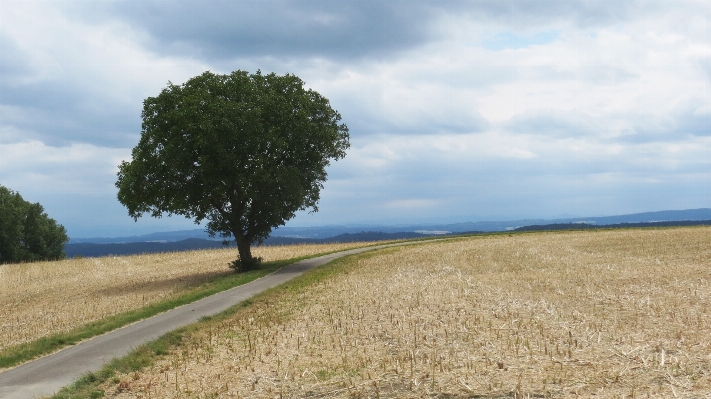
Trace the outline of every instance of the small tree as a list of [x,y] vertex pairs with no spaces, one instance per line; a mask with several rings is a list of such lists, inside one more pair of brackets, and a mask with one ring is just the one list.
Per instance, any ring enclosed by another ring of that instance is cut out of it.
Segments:
[[42,260],[55,260],[65,258],[64,246],[69,240],[64,227],[58,224],[45,213],[42,205],[25,201],[20,194],[0,185],[0,264],[19,262],[26,262]]
[[255,268],[259,260],[252,257],[250,245],[264,241],[274,227],[282,225],[299,210],[316,209],[327,174],[325,170],[332,160],[342,159],[350,145],[346,124],[339,124],[341,117],[318,92],[304,89],[304,82],[294,75],[250,74],[240,70],[227,75],[206,72],[179,86],[171,83],[156,97],[150,97],[144,100],[142,134],[139,142],[132,152],[132,161],[120,163],[117,184],[119,201],[127,207],[129,215],[136,219],[148,211],[154,217],[176,214],[191,218],[197,223],[207,218],[206,231],[213,236],[217,233],[226,240],[232,236],[236,242],[240,258],[231,265],[239,271]]

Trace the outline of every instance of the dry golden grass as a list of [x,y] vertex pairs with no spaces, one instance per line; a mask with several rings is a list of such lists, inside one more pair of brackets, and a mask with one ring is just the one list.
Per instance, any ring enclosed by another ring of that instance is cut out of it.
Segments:
[[182,346],[146,371],[120,377],[105,387],[108,397],[128,398],[219,397],[476,397],[481,398],[526,397],[706,397],[711,391],[711,324],[709,306],[711,295],[711,227],[678,229],[551,233],[485,237],[392,249],[346,261],[343,271],[303,289],[281,291],[223,321],[215,321],[188,337]]
[[[0,266],[0,349],[52,334],[65,332],[87,323],[176,296],[190,288],[222,275],[233,273],[227,264],[237,256],[235,248],[115,257],[73,259],[61,261],[6,265]],[[335,251],[365,245],[362,243],[336,244],[258,247],[253,249],[254,256],[260,256],[266,261],[289,259],[319,253]]]

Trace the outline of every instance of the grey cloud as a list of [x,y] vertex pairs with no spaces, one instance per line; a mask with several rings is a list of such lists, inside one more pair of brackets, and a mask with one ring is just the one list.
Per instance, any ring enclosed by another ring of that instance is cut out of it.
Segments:
[[50,193],[39,190],[28,189],[21,192],[24,197],[42,204],[49,215],[66,228],[70,238],[91,237],[108,237],[127,236],[145,234],[160,231],[199,229],[205,227],[197,224],[190,220],[179,216],[165,217],[158,219],[147,217],[134,221],[128,214],[125,208],[117,201],[113,193],[102,195],[95,195],[79,193],[66,194],[60,193]]
[[528,1],[510,0],[496,1],[481,0],[469,3],[471,8],[487,15],[501,18],[505,21],[516,22],[523,21],[536,22],[537,20],[546,21],[562,17],[574,20],[578,26],[594,26],[605,25],[628,19],[636,9],[640,8],[643,4],[653,5],[652,1],[642,2],[633,0],[624,2],[613,0],[550,0]]
[[[384,110],[387,104],[379,103],[378,92],[368,94],[349,92],[340,92],[336,97],[332,97],[332,104],[338,103],[338,109],[353,135],[363,136],[382,135],[400,135],[409,136],[439,134],[465,134],[483,132],[491,127],[490,122],[475,110],[463,110],[457,107],[441,112],[433,112],[428,115],[416,109],[403,108],[397,110],[409,115],[409,118],[401,117],[395,117]],[[431,100],[425,97],[420,101],[425,105],[434,106],[433,102],[438,100]]]
[[[42,141],[49,145],[60,146],[73,142],[84,142],[113,147],[125,147],[136,141],[136,137],[140,132],[140,103],[136,104],[135,109],[128,109],[124,106],[115,104],[99,91],[91,94],[87,90],[92,84],[87,76],[77,76],[70,71],[51,78],[39,77],[29,55],[6,35],[0,35],[0,126],[6,133],[2,140],[12,142],[33,139]],[[13,135],[22,134],[22,137],[7,137],[14,131]],[[70,70],[71,65],[65,67]]]
[[[644,210],[669,208],[670,201],[708,201],[708,192],[697,192],[707,179],[694,176],[694,184],[682,183],[683,174],[704,169],[703,140],[695,137],[709,135],[711,115],[694,113],[695,108],[689,107],[676,113],[645,121],[645,115],[603,115],[599,120],[582,114],[560,112],[524,113],[495,128],[511,133],[511,147],[517,147],[518,134],[525,135],[537,157],[526,159],[481,156],[455,157],[445,151],[415,146],[411,153],[398,153],[384,168],[372,167],[372,176],[356,163],[347,164],[353,155],[331,166],[320,214],[349,223],[371,214],[386,217],[393,211],[377,205],[386,200],[415,199],[458,199],[446,206],[452,213],[540,213],[544,211],[583,213],[623,212],[625,200],[632,204],[659,194]],[[450,16],[466,19],[495,34],[508,31],[523,36],[550,29],[565,35],[571,26],[582,28],[623,24],[627,20],[657,12],[656,6],[677,7],[679,3],[644,1],[525,1],[517,0],[447,1],[244,1],[147,1],[103,2],[67,1],[64,16],[80,27],[109,25],[127,30],[127,43],[142,52],[154,52],[139,62],[191,63],[228,70],[287,66],[301,76],[310,71],[317,82],[324,66],[333,77],[344,70],[366,67],[433,41],[448,42],[446,27],[434,27]],[[0,126],[4,134],[32,134],[51,146],[81,141],[105,146],[131,148],[140,134],[140,89],[115,95],[98,90],[90,72],[64,74],[60,71],[41,82],[31,82],[32,61],[11,39],[0,37]],[[351,129],[353,149],[400,134],[415,142],[425,135],[474,133],[491,129],[489,122],[465,106],[427,112],[431,108],[405,109],[406,103],[389,111],[378,88],[349,88],[347,84],[331,84],[327,94]],[[421,87],[438,86],[445,92],[474,88],[484,96],[498,83],[510,81],[567,81],[579,79],[612,86],[637,78],[620,67],[556,71],[555,67],[519,67],[505,63],[498,65],[445,66],[433,73],[429,68],[406,70],[392,79],[426,84]],[[34,200],[46,204],[49,212],[71,228],[71,235],[95,235],[97,223],[110,234],[120,229],[170,229],[183,224],[192,229],[192,222],[176,218],[155,221],[149,218],[135,225],[115,199],[112,176],[101,183],[109,187],[96,196],[52,193],[38,183]],[[568,152],[567,142],[604,148],[611,141],[623,148],[622,153]],[[670,155],[659,149],[668,141],[684,139],[699,150]],[[619,121],[630,126],[630,136],[605,139],[603,129]],[[460,105],[473,96],[442,96],[415,104],[445,105],[450,98]],[[14,177],[20,192],[33,184]],[[20,174],[3,170],[5,180]],[[711,77],[708,58],[701,65]],[[664,181],[655,186],[647,181],[660,178]],[[181,77],[165,76],[160,83]],[[661,168],[660,161],[675,165]],[[327,59],[324,64],[312,59]]]
[[508,121],[502,124],[503,129],[513,133],[539,135],[551,138],[557,138],[576,137],[592,135],[599,133],[600,129],[596,124],[591,117],[580,113],[555,111],[544,111],[540,112],[529,112],[515,116]]
[[[349,190],[350,195],[340,199],[335,206],[329,197],[322,205],[322,210],[354,208],[349,213],[381,218],[390,217],[416,218],[423,215],[432,216],[432,210],[383,209],[377,201],[408,199],[425,199],[445,203],[459,215],[478,213],[511,214],[515,210],[533,215],[569,213],[590,214],[610,214],[610,202],[640,198],[639,193],[659,192],[659,198],[645,204],[650,210],[663,208],[665,202],[681,193],[690,192],[690,186],[677,182],[678,172],[659,166],[662,160],[649,153],[649,159],[655,162],[642,164],[628,153],[581,157],[571,154],[555,153],[529,160],[508,159],[484,160],[473,157],[469,160],[449,160],[438,154],[424,151],[401,160],[371,179],[359,179],[357,175],[344,174],[346,167],[337,166],[331,177],[339,182],[331,187],[329,192]],[[699,194],[688,196],[685,201],[699,201]],[[658,179],[659,183],[649,183],[650,178]],[[331,218],[345,217],[334,213]],[[679,192],[665,191],[672,187]],[[367,194],[380,193],[373,198]],[[633,154],[639,149],[630,149]]]
[[705,73],[707,77],[707,79],[711,81],[711,57],[708,57],[700,61],[700,66]]
[[151,37],[148,44],[155,52],[191,56],[214,61],[256,57],[287,58],[300,57],[337,59],[386,58],[434,39],[433,26],[441,15],[468,16],[485,24],[498,23],[516,31],[532,28],[562,19],[583,27],[610,24],[629,18],[632,13],[639,11],[638,2],[549,0],[545,1],[491,0],[473,1],[390,1],[368,0],[341,1],[319,0],[291,1],[287,0],[243,1],[218,0],[199,2],[187,0],[169,2],[156,0],[138,2],[118,1],[107,9],[107,16],[122,18],[130,25],[148,32]]
[[195,56],[210,59],[228,59],[254,57],[321,57],[341,59],[369,56],[384,56],[418,44],[426,38],[431,9],[428,2],[388,1],[363,0],[359,1],[297,1],[272,0],[268,1],[214,1],[206,2],[184,1],[115,2],[113,11],[132,25],[148,31],[154,40],[150,44],[155,51]]
[[27,57],[12,39],[4,35],[0,35],[0,49],[3,49],[0,53],[0,76],[3,76],[2,81],[21,78],[25,76],[27,72],[27,65],[29,61]]
[[6,126],[14,126],[26,132],[33,132],[34,136],[21,139],[36,139],[57,147],[72,142],[86,142],[107,147],[125,147],[132,146],[140,133],[140,103],[135,105],[135,109],[118,106],[107,99],[89,95],[79,90],[70,81],[51,81],[15,86],[3,81],[0,85],[0,105],[8,105],[12,107],[11,114],[2,115],[2,124]]
[[[554,82],[558,82],[566,80],[571,82],[582,81],[591,83],[600,86],[616,86],[639,78],[639,73],[629,70],[632,68],[627,68],[615,65],[581,65],[575,68],[561,68],[557,65],[537,65],[533,66],[523,66],[516,68],[511,68],[511,73],[504,67],[500,68],[510,74],[511,78],[509,80],[519,79],[531,82],[543,82],[547,81]],[[502,71],[498,74],[500,78],[506,77]],[[561,63],[572,62],[569,60],[561,60]]]
[[691,136],[711,136],[711,113],[707,112],[703,113],[699,113],[695,112],[696,106],[690,104],[686,104],[673,112],[664,116],[659,117],[655,119],[649,116],[642,116],[633,121],[634,124],[628,134],[616,138],[616,142],[631,144],[662,143],[672,143],[689,142]]
[[477,18],[488,23],[493,22],[508,26],[512,31],[525,32],[563,20],[580,28],[586,28],[609,25],[628,20],[634,15],[638,14],[643,7],[654,6],[653,2],[605,0],[556,0],[534,1],[504,0],[496,1],[479,0],[460,3],[455,12]]
[[356,116],[346,121],[351,132],[355,132],[361,136],[365,135],[370,136],[376,135],[389,136],[411,136],[442,134],[467,134],[483,132],[490,127],[490,123],[478,114],[474,114],[469,117],[460,119],[453,118],[449,121],[417,120],[410,124],[397,124],[383,120],[378,120],[371,115]]
[[515,116],[500,126],[505,130],[511,133],[537,135],[555,139],[575,137],[594,137],[602,142],[611,140],[618,143],[635,144],[677,142],[687,140],[687,136],[711,136],[711,113],[694,113],[694,107],[687,106],[668,115],[659,115],[653,116],[645,113],[632,118],[628,115],[609,116],[613,120],[618,118],[627,120],[631,123],[629,127],[620,131],[612,129],[591,116],[576,112],[551,111],[529,112]]
[[639,74],[630,71],[618,66],[600,65],[593,65],[582,68],[578,74],[577,77],[589,82],[600,85],[618,85],[638,78]]
[[697,136],[711,136],[711,112],[703,113],[698,113],[688,112],[677,116],[677,122],[674,130],[680,134],[687,134]]

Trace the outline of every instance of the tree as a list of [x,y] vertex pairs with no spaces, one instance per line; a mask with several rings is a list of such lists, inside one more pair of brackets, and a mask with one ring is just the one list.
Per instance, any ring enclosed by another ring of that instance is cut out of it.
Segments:
[[120,163],[117,182],[118,198],[135,220],[148,212],[154,217],[176,214],[195,219],[196,224],[207,219],[206,231],[213,236],[217,233],[226,240],[234,237],[240,258],[231,264],[238,272],[257,267],[259,260],[252,257],[250,245],[262,243],[274,227],[282,225],[300,210],[316,210],[330,160],[342,159],[349,146],[348,127],[340,123],[341,115],[331,108],[328,100],[315,91],[303,89],[304,82],[294,75],[250,74],[244,71],[236,71],[228,75],[206,72],[180,85],[169,84],[157,97],[149,97],[144,102],[142,132],[139,144],[132,150],[132,161]]
[[64,246],[69,240],[64,227],[44,213],[44,208],[38,203],[31,203],[24,200],[20,194],[0,185],[0,264],[20,262],[27,262],[43,260],[55,260],[65,258]]

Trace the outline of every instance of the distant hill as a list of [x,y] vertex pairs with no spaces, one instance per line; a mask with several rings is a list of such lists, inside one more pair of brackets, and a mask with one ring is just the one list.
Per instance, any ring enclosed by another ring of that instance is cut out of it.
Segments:
[[[224,248],[222,241],[211,240],[198,238],[189,238],[184,240],[171,242],[154,242],[112,243],[70,243],[65,245],[65,252],[69,258],[77,256],[92,257],[115,255],[129,255],[151,253],[159,253],[206,249]],[[357,233],[348,233],[322,239],[316,239],[285,237],[268,237],[262,245],[285,245],[329,243],[362,242],[420,238],[430,236],[425,234],[410,232],[389,233],[377,232],[361,232]]]
[[215,241],[221,243],[221,238],[212,238],[206,233],[204,229],[193,229],[167,232],[159,232],[135,236],[113,237],[72,238],[68,241],[71,244],[92,243],[97,244],[117,244],[124,243],[147,242],[176,242],[194,238],[199,239]]
[[[485,221],[438,224],[386,225],[338,225],[303,227],[281,227],[274,230],[270,238],[281,237],[287,237],[299,239],[323,239],[344,234],[356,234],[375,231],[385,233],[417,232],[458,233],[476,231],[487,232],[513,230],[519,227],[535,225],[578,223],[596,224],[601,225],[625,223],[641,223],[663,221],[711,220],[711,209],[707,208],[700,209],[661,211],[612,216],[547,219],[525,219],[502,221]],[[154,233],[136,236],[118,237],[71,238],[69,244],[92,243],[101,244],[116,243],[151,242],[175,242],[193,238],[215,241],[221,243],[220,237],[212,238],[202,229],[193,229],[180,231]]]
[[322,238],[347,233],[356,233],[362,231],[379,231],[389,233],[399,232],[432,231],[440,231],[455,233],[460,233],[476,231],[489,232],[513,230],[523,226],[553,224],[584,223],[603,225],[625,223],[640,223],[664,221],[711,220],[711,208],[705,208],[687,210],[671,210],[612,216],[547,219],[523,219],[503,221],[485,221],[439,224],[422,224],[387,226],[372,225],[350,226],[289,227],[282,227],[273,231],[272,236],[285,236],[307,238]]
[[[305,243],[372,241],[422,237],[434,235],[479,232],[594,228],[598,226],[613,227],[643,227],[700,224],[704,223],[685,223],[711,220],[711,208],[686,210],[672,210],[611,216],[552,219],[526,219],[503,221],[486,221],[440,224],[419,224],[394,226],[362,225],[299,227],[282,227],[274,230],[263,245],[285,245]],[[72,238],[64,248],[69,258],[76,255],[89,256],[121,255],[191,250],[198,249],[219,248],[223,246],[221,238],[211,238],[203,229],[194,229],[179,231],[154,233],[145,235],[111,238]]]
[[517,228],[514,231],[537,231],[560,230],[581,230],[605,228],[635,228],[658,227],[693,226],[707,226],[711,225],[711,220],[689,220],[685,221],[664,221],[652,222],[630,223],[604,224],[606,225],[599,224],[577,223],[537,225],[525,226]]
[[557,220],[554,222],[561,222],[565,220],[569,222],[581,221],[589,221],[605,225],[627,223],[669,222],[672,221],[692,221],[711,220],[711,208],[699,208],[701,209],[681,210],[671,210],[631,214],[625,215],[598,217],[592,217]]
[[[410,229],[415,230],[419,229],[434,230],[444,230],[452,232],[460,232],[479,231],[488,232],[514,230],[520,227],[536,225],[565,224],[571,224],[582,223],[600,225],[606,225],[626,223],[643,223],[669,221],[688,221],[711,220],[711,208],[701,208],[703,209],[661,211],[612,216],[567,218],[557,219],[525,219],[505,221],[490,221],[470,222],[454,224],[419,226],[411,226]],[[410,230],[403,228],[403,231]]]

